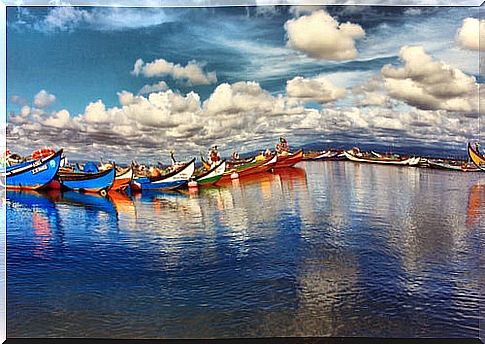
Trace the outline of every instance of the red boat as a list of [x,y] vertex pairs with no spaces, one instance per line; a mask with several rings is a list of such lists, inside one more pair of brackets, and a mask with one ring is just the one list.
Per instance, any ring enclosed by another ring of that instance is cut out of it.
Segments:
[[229,170],[225,172],[223,176],[216,184],[221,184],[227,182],[232,180],[230,179],[235,179],[244,177],[255,174],[269,171],[274,168],[277,162],[277,155],[272,156],[260,161],[255,160],[248,163]]
[[278,155],[277,157],[277,161],[275,167],[276,168],[282,168],[291,167],[303,160],[303,150],[301,149],[296,152],[291,154],[286,155]]

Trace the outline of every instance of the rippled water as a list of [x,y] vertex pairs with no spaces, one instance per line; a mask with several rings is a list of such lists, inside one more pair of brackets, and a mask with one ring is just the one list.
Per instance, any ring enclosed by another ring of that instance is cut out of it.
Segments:
[[37,336],[70,337],[226,337],[281,336],[478,337],[479,323],[480,286],[483,282],[480,251],[484,239],[479,234],[484,229],[485,183],[480,184],[480,174],[358,164],[347,162],[311,162],[273,174],[268,173],[249,181],[235,181],[228,186],[181,193],[151,193],[131,197],[119,195],[110,199],[76,193],[46,194],[7,192],[7,331],[9,337]]

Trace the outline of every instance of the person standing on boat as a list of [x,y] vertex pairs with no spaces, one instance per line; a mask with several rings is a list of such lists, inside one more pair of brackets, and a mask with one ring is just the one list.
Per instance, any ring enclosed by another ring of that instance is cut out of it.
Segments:
[[209,151],[208,156],[208,160],[211,165],[212,166],[218,163],[221,159],[218,149],[216,145],[213,145]]
[[477,153],[481,154],[480,151],[480,143],[477,141],[475,144],[475,146]]
[[279,143],[276,144],[275,148],[278,155],[288,155],[289,151],[289,147],[287,141],[284,137],[280,137],[279,139]]
[[175,159],[174,155],[175,151],[174,150],[170,150],[170,156],[172,165],[177,165],[177,161]]

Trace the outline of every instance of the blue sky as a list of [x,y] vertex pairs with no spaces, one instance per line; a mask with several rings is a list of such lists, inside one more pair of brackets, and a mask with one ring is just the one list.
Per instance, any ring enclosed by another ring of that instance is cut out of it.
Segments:
[[458,147],[479,136],[478,117],[479,52],[473,45],[473,24],[478,15],[477,7],[441,8],[328,6],[318,7],[274,6],[213,8],[37,7],[8,7],[7,14],[7,107],[10,149],[26,153],[45,144],[66,149],[70,157],[79,158],[86,154],[128,162],[133,155],[153,162],[173,148],[182,156],[194,155],[217,143],[227,154],[234,150],[245,151],[273,146],[279,135],[286,135],[294,147],[312,141],[340,145],[354,137],[352,144],[379,142],[401,146],[416,142],[424,146],[438,144],[445,149]]

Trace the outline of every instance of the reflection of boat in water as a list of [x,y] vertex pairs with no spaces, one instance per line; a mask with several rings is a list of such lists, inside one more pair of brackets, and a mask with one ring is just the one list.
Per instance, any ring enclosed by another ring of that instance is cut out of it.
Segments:
[[111,200],[98,194],[89,193],[82,193],[71,191],[62,192],[58,190],[50,190],[49,192],[41,193],[53,201],[60,204],[65,204],[78,207],[82,207],[89,211],[100,211],[111,214],[116,214],[116,208]]
[[[151,204],[153,210],[157,213],[161,213],[165,210],[180,210],[183,212],[187,212],[187,203],[189,199],[189,192],[181,190],[179,191],[171,190],[162,191],[152,190],[148,190],[141,193],[135,193],[134,195],[136,202],[141,202],[147,204]],[[139,208],[146,210],[146,205]]]
[[274,174],[270,172],[259,172],[243,178],[239,178],[231,181],[227,181],[226,183],[221,183],[221,185],[226,186],[230,185],[235,186],[245,186],[267,182],[270,182],[274,180]]
[[[31,214],[31,224],[33,231],[33,241],[35,244],[33,251],[34,256],[42,256],[51,245],[52,239],[57,239],[62,245],[63,239],[62,228],[59,214],[54,202],[43,195],[35,191],[6,191],[6,198],[8,207],[15,208],[14,215],[18,208],[23,208],[22,214]],[[22,221],[28,221],[27,218],[22,215]],[[26,223],[24,224],[27,228],[30,224]]]
[[136,218],[136,209],[133,201],[130,196],[123,192],[110,192],[107,197],[111,200],[115,207],[118,215],[125,214],[132,218]]
[[467,226],[473,226],[481,223],[481,218],[485,212],[485,184],[478,183],[470,187],[469,191],[466,222]]
[[274,174],[278,176],[282,182],[287,182],[287,181],[291,182],[296,181],[303,183],[301,184],[306,184],[306,173],[305,169],[301,168],[293,167],[295,168],[291,168],[281,169],[275,170]]
[[26,191],[15,191],[7,190],[6,194],[7,204],[12,204],[23,206],[27,208],[39,208],[47,211],[55,210],[55,203],[50,199],[44,195],[36,191],[24,190]]

